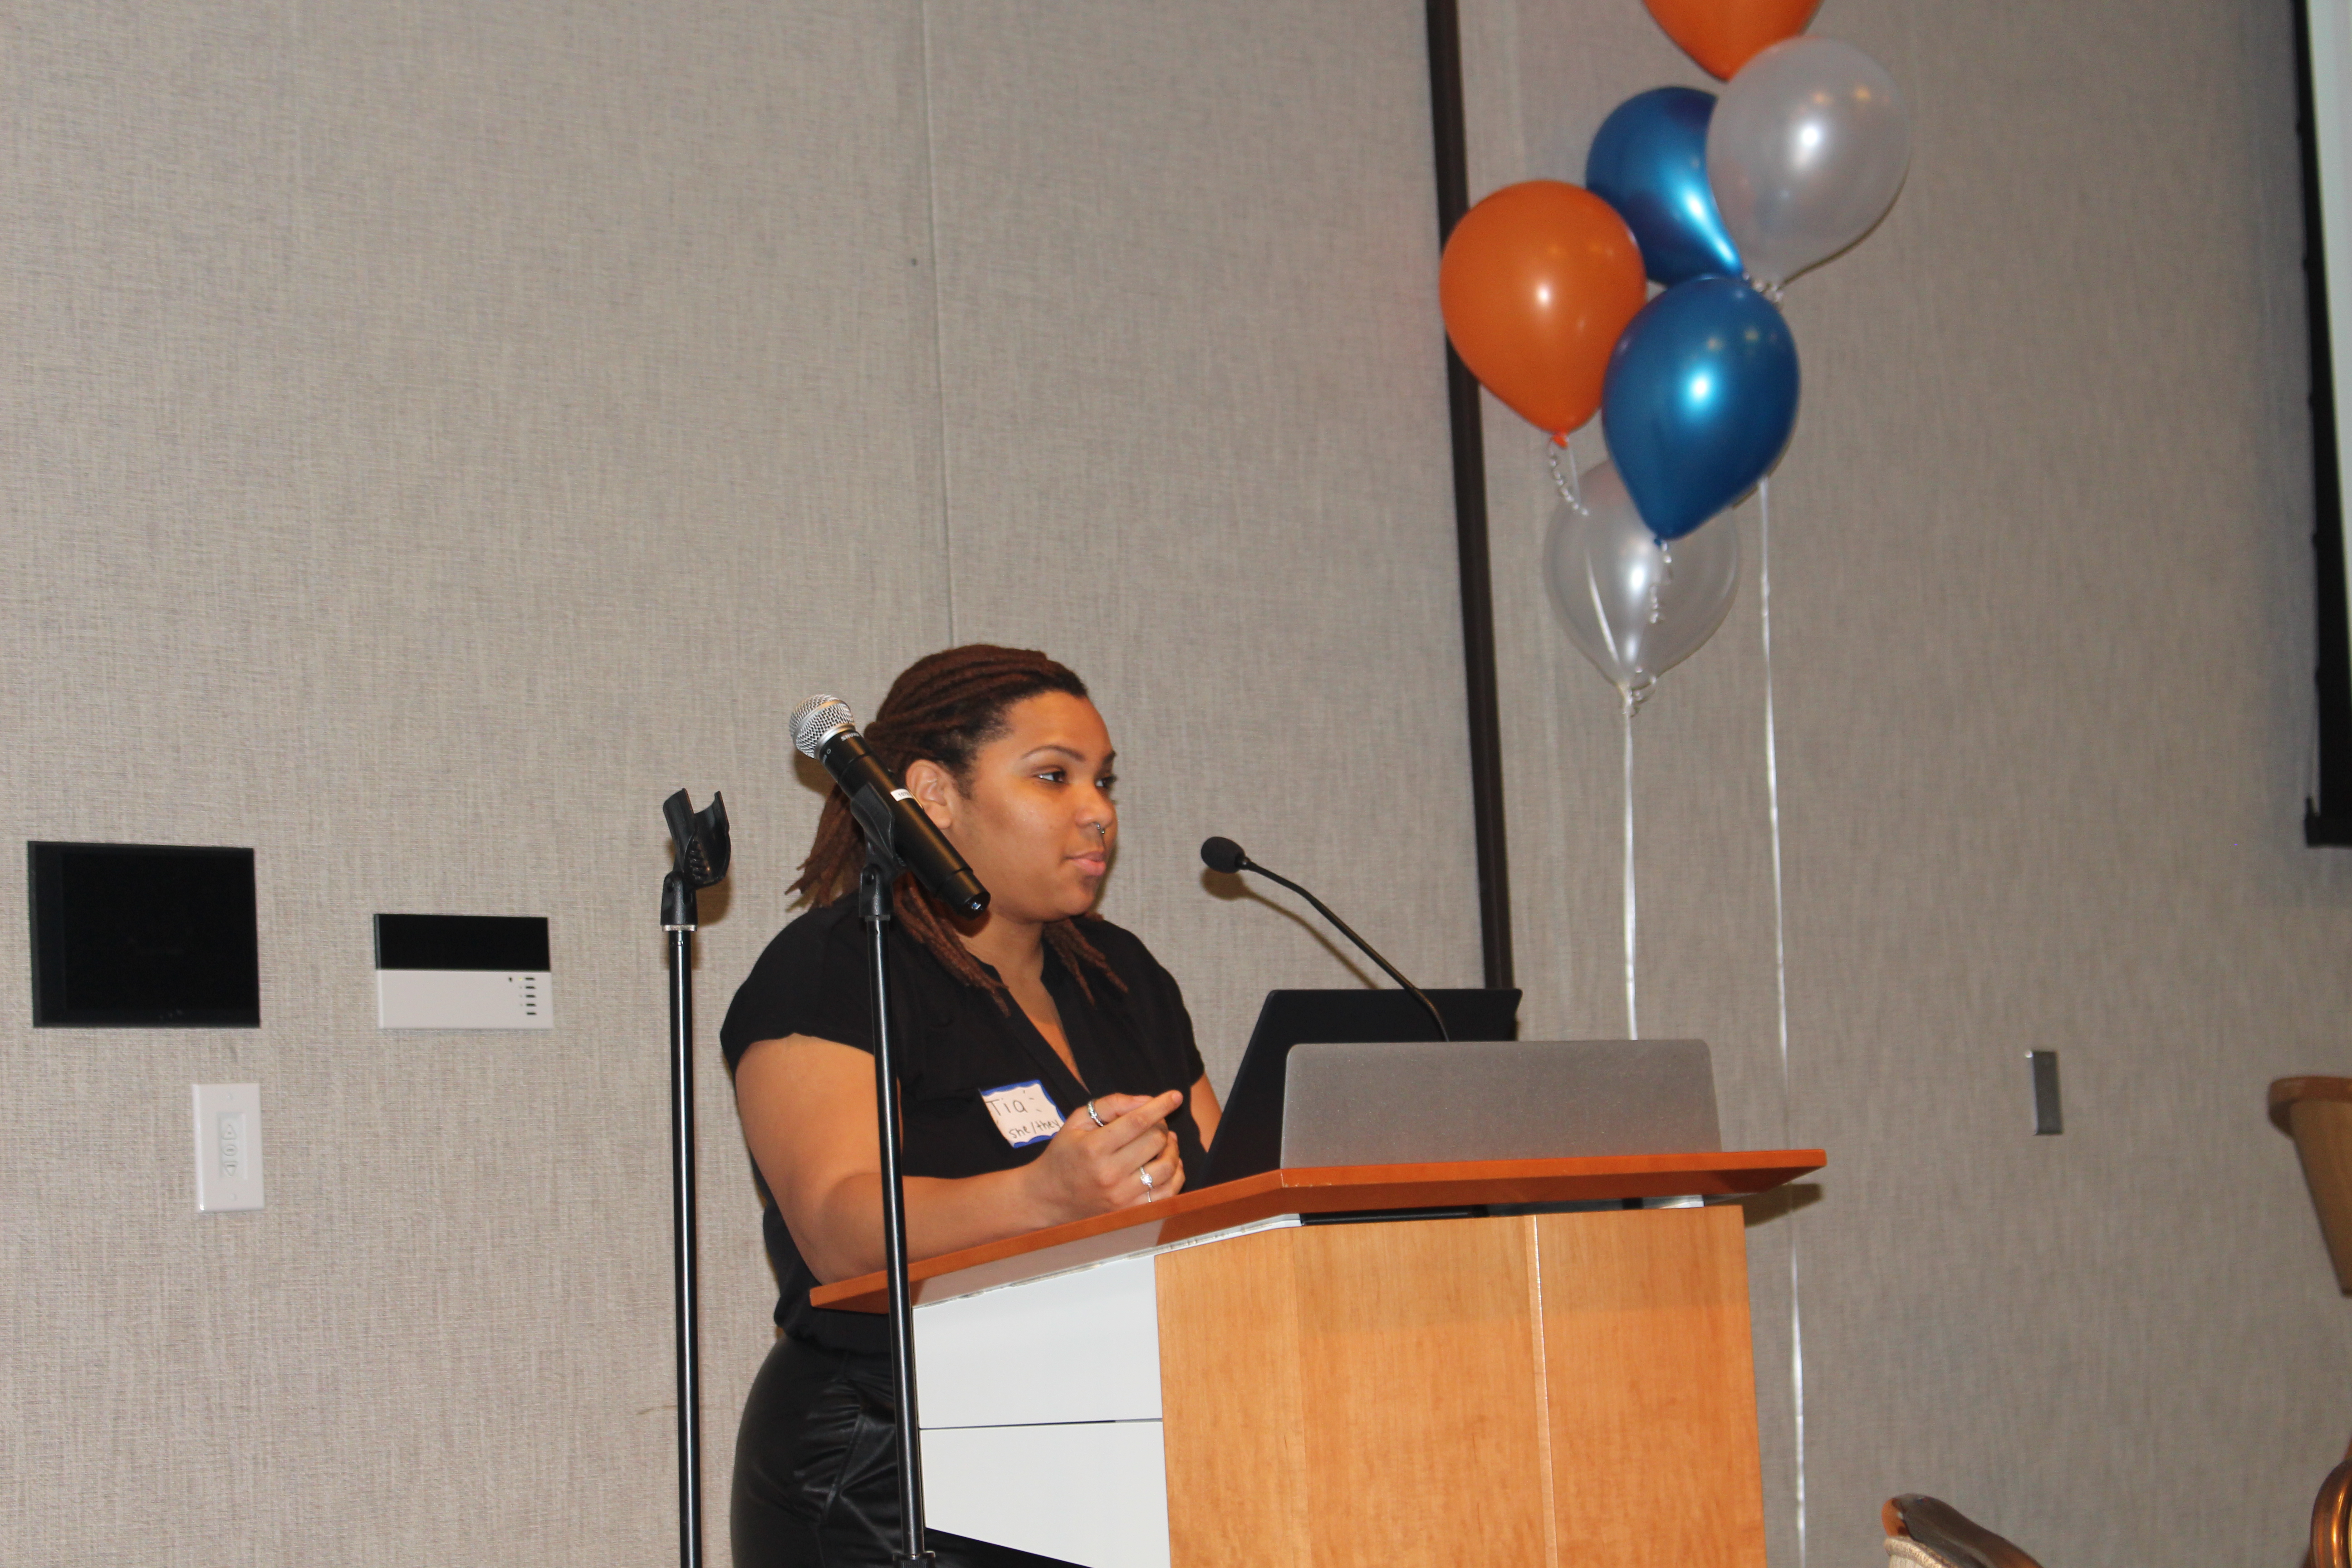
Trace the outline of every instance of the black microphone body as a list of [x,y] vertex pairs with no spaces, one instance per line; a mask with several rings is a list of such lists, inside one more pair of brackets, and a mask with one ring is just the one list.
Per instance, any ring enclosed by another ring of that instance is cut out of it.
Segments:
[[1450,1034],[1435,1005],[1416,985],[1308,889],[1251,860],[1238,844],[1223,837],[1210,837],[1201,847],[1201,858],[1211,869],[1230,875],[1250,870],[1298,894],[1428,1011],[1441,1041],[1450,1041]]
[[952,845],[872,752],[847,718],[846,707],[839,709],[843,721],[828,735],[801,748],[824,766],[848,799],[853,812],[868,834],[885,836],[890,851],[950,913],[969,918],[985,910],[991,897]]

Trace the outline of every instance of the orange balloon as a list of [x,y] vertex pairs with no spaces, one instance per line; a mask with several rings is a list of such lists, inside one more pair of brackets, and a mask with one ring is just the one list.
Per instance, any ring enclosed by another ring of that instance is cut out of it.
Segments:
[[1441,306],[1447,331],[1460,357],[1481,383],[1520,416],[1560,440],[1598,409],[1608,359],[1621,333],[1646,300],[1644,271],[1637,243],[1623,219],[1601,197],[1560,181],[1537,180],[1501,188],[1476,204],[1457,224],[1444,251],[1440,274]]
[[1754,56],[1772,45],[1804,32],[1821,0],[1643,0],[1648,9],[1665,32],[1709,73],[1727,80]]

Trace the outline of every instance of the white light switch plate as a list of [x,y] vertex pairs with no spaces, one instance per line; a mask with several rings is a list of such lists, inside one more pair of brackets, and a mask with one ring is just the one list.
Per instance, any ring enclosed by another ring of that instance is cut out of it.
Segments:
[[261,1116],[257,1084],[194,1085],[193,1098],[197,1182],[197,1206],[200,1212],[257,1210],[264,1206]]

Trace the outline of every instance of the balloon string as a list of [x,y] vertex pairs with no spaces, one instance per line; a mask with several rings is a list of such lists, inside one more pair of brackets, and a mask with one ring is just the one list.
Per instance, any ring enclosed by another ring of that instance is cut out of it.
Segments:
[[[1781,839],[1771,651],[1769,477],[1759,483],[1759,599],[1763,658],[1765,762],[1771,854],[1780,1068],[1783,1092],[1783,1146],[1788,1146],[1793,1135],[1788,1011]],[[1807,1550],[1805,1474],[1804,1393],[1797,1220],[1792,1210],[1789,1213],[1790,1368],[1794,1447],[1794,1505],[1799,1568],[1804,1568]]]
[[1623,886],[1624,969],[1628,1039],[1639,1039],[1636,982],[1636,886],[1634,822],[1633,720],[1639,700],[1629,694],[1622,713],[1623,732],[1624,840]]
[[[1556,441],[1549,443],[1548,461],[1554,482],[1567,505],[1580,515],[1587,511],[1580,496],[1580,475],[1578,469],[1572,444]],[[1567,459],[1567,473],[1563,474],[1561,465],[1563,452]]]

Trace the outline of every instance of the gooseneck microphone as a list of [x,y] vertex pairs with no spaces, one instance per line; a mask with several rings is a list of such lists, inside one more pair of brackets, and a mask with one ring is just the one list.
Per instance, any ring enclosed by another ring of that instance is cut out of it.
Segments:
[[991,898],[961,856],[870,750],[856,728],[853,711],[836,697],[819,693],[805,700],[792,713],[790,723],[795,747],[824,766],[846,795],[853,813],[869,834],[884,834],[895,857],[952,913],[969,918],[985,910]]
[[1429,997],[1308,889],[1251,860],[1237,843],[1219,836],[1204,840],[1200,852],[1203,863],[1212,870],[1229,875],[1247,870],[1255,873],[1300,895],[1320,914],[1426,1009],[1436,1027],[1439,1040],[1451,1042],[1444,1019]]

